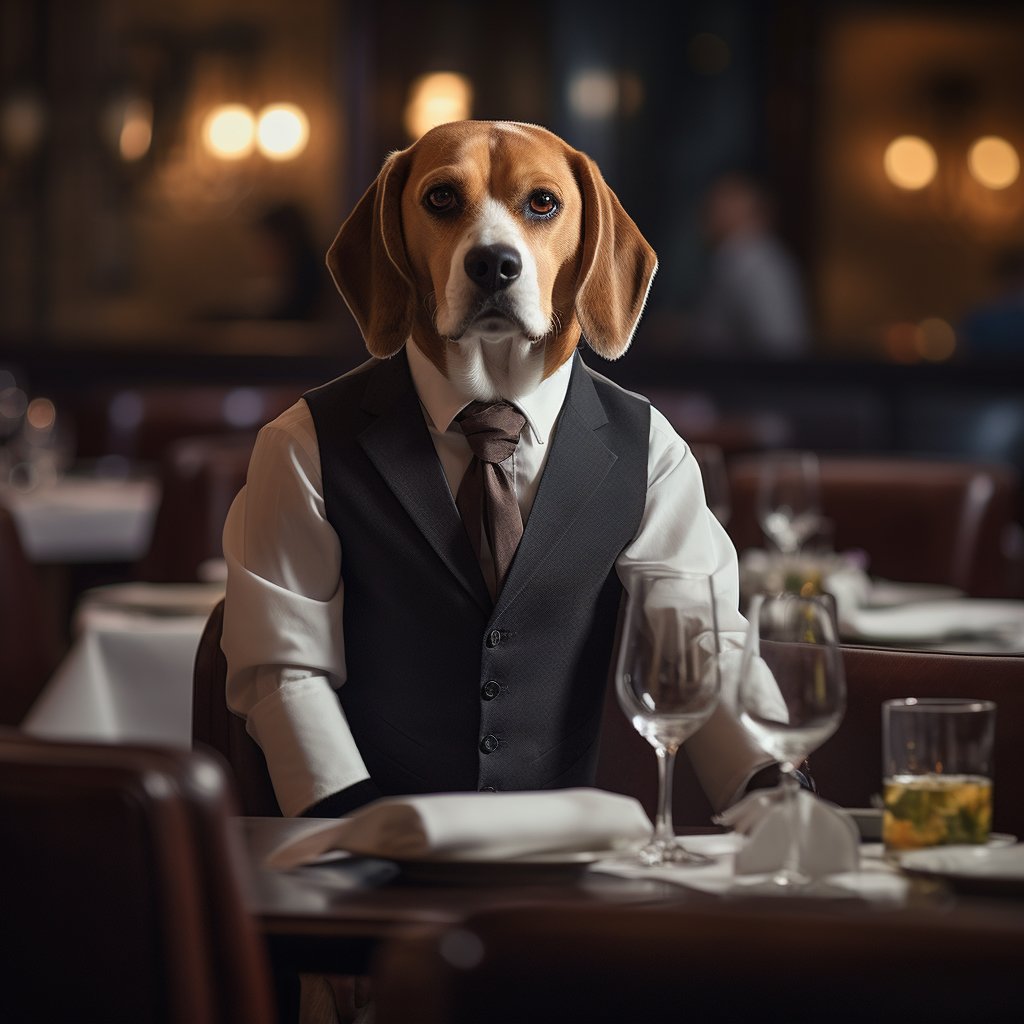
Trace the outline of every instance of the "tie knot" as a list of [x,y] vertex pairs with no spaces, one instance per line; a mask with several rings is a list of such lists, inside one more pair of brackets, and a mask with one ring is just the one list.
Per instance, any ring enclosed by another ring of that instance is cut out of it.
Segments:
[[499,401],[490,403],[478,402],[470,403],[456,416],[475,456],[482,461],[494,464],[503,462],[513,454],[526,421],[524,416],[508,402]]

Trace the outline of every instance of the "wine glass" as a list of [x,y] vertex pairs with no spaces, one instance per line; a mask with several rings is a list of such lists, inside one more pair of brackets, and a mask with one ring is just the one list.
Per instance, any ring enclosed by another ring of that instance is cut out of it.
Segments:
[[758,520],[767,538],[785,555],[795,555],[818,528],[821,515],[819,491],[819,464],[816,454],[808,451],[776,451],[763,455],[760,464],[756,502]]
[[787,594],[755,594],[748,613],[748,630],[741,663],[738,699],[740,720],[761,748],[777,760],[781,771],[781,795],[790,819],[789,845],[784,862],[768,883],[769,890],[786,891],[810,885],[810,880],[800,867],[801,836],[800,785],[795,773],[799,765],[838,728],[846,708],[846,687],[834,605],[830,597]]
[[636,730],[656,749],[658,770],[658,805],[652,837],[635,855],[643,865],[712,863],[712,858],[687,850],[675,834],[672,817],[672,786],[676,755],[682,744],[710,717],[718,703],[721,686],[717,622],[711,576],[704,574],[654,572],[637,574],[630,585],[616,664],[616,690],[620,706]]
[[700,469],[707,504],[721,525],[726,526],[731,514],[731,495],[727,469],[723,451],[717,444],[706,443],[691,443],[689,447]]

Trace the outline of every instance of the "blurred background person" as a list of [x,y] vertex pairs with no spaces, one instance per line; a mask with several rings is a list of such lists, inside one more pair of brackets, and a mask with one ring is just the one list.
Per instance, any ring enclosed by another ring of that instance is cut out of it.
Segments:
[[704,197],[703,226],[708,249],[707,271],[691,326],[693,348],[709,355],[745,354],[785,358],[805,356],[809,343],[807,304],[802,276],[793,257],[776,232],[771,195],[753,175],[732,170],[715,179]]
[[969,310],[962,320],[959,333],[963,354],[967,359],[1018,356],[1024,356],[1024,244],[1007,248],[996,258],[994,269],[996,288],[993,296]]
[[282,202],[269,207],[257,218],[256,225],[259,237],[259,250],[257,254],[262,271],[262,308],[259,313],[265,320],[315,320],[320,312],[327,277],[324,263],[323,246],[318,243],[308,218],[300,206],[292,202]]

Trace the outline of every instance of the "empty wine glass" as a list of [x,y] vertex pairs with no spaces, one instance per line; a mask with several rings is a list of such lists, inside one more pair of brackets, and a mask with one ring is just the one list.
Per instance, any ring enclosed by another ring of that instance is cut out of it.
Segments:
[[776,451],[764,455],[761,459],[756,500],[758,520],[766,536],[784,555],[798,554],[803,544],[818,528],[821,515],[818,459],[814,453],[807,451]]
[[707,574],[653,573],[636,575],[630,585],[616,665],[616,689],[620,706],[638,732],[656,749],[658,770],[658,805],[652,837],[635,855],[645,865],[710,863],[713,859],[687,849],[675,834],[672,815],[672,785],[676,755],[683,742],[700,728],[717,706],[721,687],[717,622],[711,578]]
[[800,785],[795,773],[800,764],[838,728],[846,708],[846,686],[834,606],[830,598],[785,594],[755,594],[748,613],[748,630],[740,668],[739,698],[740,720],[761,748],[777,760],[781,770],[781,795],[788,810],[790,825],[789,847],[784,862],[768,883],[769,887],[784,891],[809,885],[810,880],[800,867],[801,842]]

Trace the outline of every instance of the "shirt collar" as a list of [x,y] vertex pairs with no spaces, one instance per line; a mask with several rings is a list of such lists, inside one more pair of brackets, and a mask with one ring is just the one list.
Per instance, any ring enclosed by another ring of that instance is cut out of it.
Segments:
[[[442,432],[447,430],[456,416],[468,403],[466,396],[459,391],[419,349],[411,339],[406,348],[412,379],[419,398],[428,416],[436,429]],[[566,396],[571,375],[572,359],[569,359],[531,393],[520,398],[514,403],[526,418],[535,442],[546,445]]]

